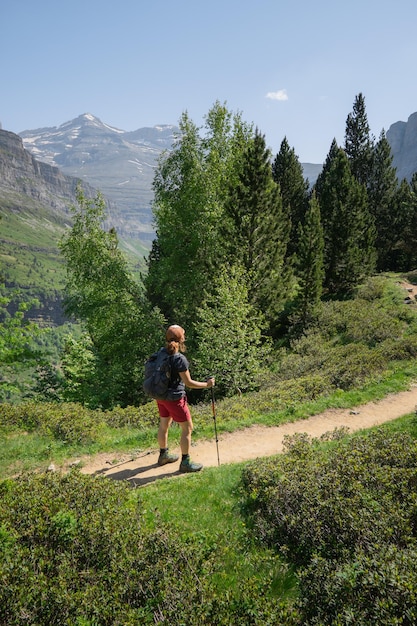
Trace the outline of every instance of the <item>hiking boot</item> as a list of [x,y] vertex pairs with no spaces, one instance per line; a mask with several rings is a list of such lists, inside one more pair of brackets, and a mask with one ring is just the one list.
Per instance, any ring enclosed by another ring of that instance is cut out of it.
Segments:
[[183,473],[188,473],[197,472],[199,471],[203,468],[203,464],[192,462],[189,458],[181,461],[179,471]]
[[163,466],[163,465],[175,462],[179,459],[179,455],[173,454],[171,454],[167,451],[164,452],[159,454],[158,463],[159,466]]

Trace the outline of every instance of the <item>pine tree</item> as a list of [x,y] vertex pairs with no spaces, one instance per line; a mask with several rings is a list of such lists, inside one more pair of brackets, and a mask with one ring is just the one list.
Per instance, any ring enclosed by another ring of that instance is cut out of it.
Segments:
[[345,138],[345,151],[350,164],[351,170],[357,181],[364,184],[367,188],[372,171],[373,149],[373,140],[371,139],[369,126],[366,112],[364,96],[360,93],[355,99],[353,107],[353,112],[349,114],[346,121]]
[[395,227],[396,217],[394,209],[395,199],[398,183],[396,173],[396,169],[392,166],[393,159],[390,146],[386,138],[385,132],[383,130],[374,150],[373,165],[368,187],[369,208],[374,219],[376,230],[377,270],[382,271],[388,269],[388,261],[393,241],[397,238],[395,234]]
[[284,209],[288,213],[291,224],[291,229],[287,252],[287,256],[290,257],[297,252],[298,244],[298,231],[299,225],[303,223],[306,209],[308,204],[308,192],[309,186],[308,181],[305,180],[303,170],[298,158],[293,148],[290,148],[286,137],[284,137],[279,151],[274,160],[272,167],[272,172],[274,181],[279,184]]
[[[334,161],[338,155],[340,149],[337,143],[335,137],[332,142],[328,153],[322,169],[320,173],[317,178],[314,189],[318,197],[320,197],[326,181],[329,171],[333,165]],[[321,207],[322,217],[323,221],[323,211]]]
[[325,264],[325,284],[330,293],[347,293],[364,277],[368,275],[374,270],[376,253],[374,244],[375,238],[375,227],[368,208],[367,193],[364,185],[360,184],[351,173],[348,160],[344,150],[340,148],[336,151],[332,143],[332,154],[328,156],[323,174],[320,178],[317,192],[320,205],[324,232],[325,246],[324,260]]
[[193,367],[196,378],[203,378],[211,372],[216,375],[216,393],[225,396],[256,389],[259,384],[259,376],[269,351],[269,343],[262,335],[266,323],[257,310],[250,304],[245,272],[241,267],[231,266],[222,266],[216,273],[215,290],[208,290],[198,311],[194,329],[196,336],[196,343],[193,353]]
[[403,179],[400,184],[396,192],[394,202],[393,211],[395,218],[393,229],[393,236],[391,246],[387,260],[388,269],[395,271],[408,271],[415,268],[412,265],[416,257],[414,244],[416,237],[414,228],[416,223],[416,212],[415,179],[412,180],[411,186],[406,179]]
[[413,174],[410,184],[410,208],[408,224],[405,230],[404,244],[404,248],[406,259],[407,271],[414,270],[417,268],[417,172]]
[[299,293],[297,299],[298,309],[299,307],[297,318],[303,327],[307,322],[319,303],[322,294],[324,274],[324,238],[320,215],[320,208],[315,193],[313,193],[306,214],[304,224],[300,224],[299,229],[298,271],[297,275],[299,286]]
[[287,297],[290,274],[285,264],[286,251],[290,225],[288,216],[283,209],[278,185],[273,181],[270,160],[270,151],[266,148],[264,136],[257,131],[244,152],[237,184],[230,191],[230,199],[226,208],[226,218],[224,223],[223,240],[227,249],[227,257],[230,264],[241,264],[245,270],[249,283],[249,300],[264,313],[273,327]]

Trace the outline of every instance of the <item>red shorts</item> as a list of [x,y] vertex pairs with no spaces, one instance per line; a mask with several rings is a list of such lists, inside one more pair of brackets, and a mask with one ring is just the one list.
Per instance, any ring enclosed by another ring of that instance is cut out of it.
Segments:
[[157,403],[160,417],[165,418],[171,417],[174,421],[180,423],[180,422],[191,421],[191,416],[190,411],[188,405],[186,396],[184,396],[176,401],[161,400],[157,400]]

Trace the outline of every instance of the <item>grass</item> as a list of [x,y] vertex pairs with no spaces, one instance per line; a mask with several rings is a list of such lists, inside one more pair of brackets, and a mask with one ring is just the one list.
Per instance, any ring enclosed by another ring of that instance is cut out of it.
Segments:
[[[119,427],[111,427],[103,423],[97,428],[96,435],[91,443],[80,445],[75,444],[69,445],[46,435],[42,436],[16,428],[0,431],[0,476],[4,477],[13,475],[18,471],[45,469],[51,463],[61,466],[69,459],[105,452],[112,452],[134,456],[147,449],[155,449],[158,418],[155,406],[152,402],[149,409],[153,412],[149,424],[141,426],[134,425]],[[285,407],[281,410],[266,412],[256,411],[257,395],[250,398],[233,398],[216,402],[216,422],[218,434],[234,432],[253,425],[274,426],[310,417],[331,408],[350,408],[381,399],[387,395],[406,390],[417,377],[417,362],[414,360],[409,362],[399,363],[384,377],[358,389],[350,391],[337,391],[327,396],[320,397],[313,401],[305,402]],[[214,440],[214,426],[210,404],[199,404],[191,408],[194,425],[193,440]],[[170,433],[170,443],[172,447],[179,445],[180,429],[173,427]],[[258,394],[260,403],[264,406],[263,395],[272,398],[273,391],[269,390]]]
[[44,469],[53,461],[63,461],[67,458],[70,451],[65,443],[54,440],[48,436],[35,433],[29,433],[25,431],[17,431],[6,434],[0,432],[0,477],[12,476],[22,472]]
[[[16,199],[9,204],[5,198],[0,199],[0,225],[2,240],[2,250],[0,256],[0,263],[3,275],[7,282],[35,292],[38,291],[63,290],[66,277],[65,261],[59,249],[59,243],[66,230],[66,224],[70,223],[72,219],[70,215],[55,214],[45,209],[42,205],[25,198]],[[139,279],[140,271],[144,270],[146,257],[148,250],[140,240],[126,237],[120,240],[120,246],[127,259],[130,270]],[[16,209],[16,205],[20,206],[23,202],[24,208]]]
[[103,426],[99,430],[97,438],[93,443],[81,445],[69,445],[48,435],[41,435],[36,432],[29,432],[19,429],[0,431],[0,479],[15,475],[20,472],[44,470],[52,463],[58,466],[64,465],[67,461],[81,456],[90,455],[106,452],[138,454],[145,449],[155,447],[156,431],[150,429],[144,434],[138,433],[137,429],[127,427],[121,428],[111,428]]
[[[180,541],[190,541],[200,543],[215,552],[218,558],[218,567],[213,583],[219,593],[238,592],[239,586],[246,581],[253,585],[268,586],[267,595],[278,598],[294,598],[297,594],[297,579],[293,571],[273,552],[256,542],[241,513],[239,485],[242,471],[249,462],[207,468],[200,474],[162,480],[147,485],[134,492],[142,504],[144,527],[151,530],[161,525],[175,530]],[[382,427],[394,432],[407,432],[417,439],[417,420],[415,414],[409,414],[386,424]],[[328,449],[338,443],[334,441],[315,444],[320,448]],[[345,436],[355,438],[366,431]]]
[[177,532],[180,541],[196,542],[215,554],[218,565],[217,571],[212,581],[219,593],[224,593],[232,590],[236,593],[239,586],[250,580],[252,584],[264,585],[268,583],[270,594],[280,597],[284,590],[287,595],[296,595],[297,583],[295,576],[271,551],[256,543],[240,511],[240,501],[239,484],[242,470],[246,463],[241,463],[213,468],[207,468],[200,474],[168,479],[151,484],[137,492],[143,507],[144,523],[146,528],[151,530],[160,525],[167,526]]
[[36,204],[28,205],[22,211],[10,210],[8,206],[4,206],[4,200],[0,205],[1,227],[2,236],[4,240],[2,244],[2,271],[7,281],[34,290],[38,288],[43,290],[62,289],[65,273],[63,260],[58,249],[58,243],[65,230],[65,226],[63,216],[55,216]]

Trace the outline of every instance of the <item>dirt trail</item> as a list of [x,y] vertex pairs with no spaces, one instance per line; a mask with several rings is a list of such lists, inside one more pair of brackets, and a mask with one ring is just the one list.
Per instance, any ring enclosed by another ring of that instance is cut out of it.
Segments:
[[[299,433],[306,433],[312,437],[317,437],[336,428],[345,427],[351,432],[372,427],[416,411],[417,407],[417,385],[413,385],[410,390],[389,396],[380,401],[371,403],[352,409],[336,410],[332,409],[306,419],[275,427],[256,426],[230,434],[220,434],[218,440],[219,456],[221,465],[273,455],[282,452],[284,436]],[[100,474],[114,479],[127,480],[136,486],[141,486],[165,477],[181,476],[178,470],[179,464],[175,463],[161,467],[157,466],[158,448],[140,453],[137,457],[121,456],[115,457],[114,453],[102,454],[83,459],[81,472],[88,474]],[[213,440],[199,441],[192,445],[191,455],[193,460],[209,467],[218,465],[217,447],[213,434]],[[178,449],[172,448],[171,452],[179,453]],[[218,423],[222,417],[218,415]]]
[[[284,436],[299,433],[306,433],[312,437],[318,437],[337,428],[345,427],[352,431],[369,428],[397,418],[417,410],[417,385],[413,385],[410,390],[389,396],[380,401],[367,404],[354,409],[340,410],[332,409],[304,420],[275,427],[256,426],[230,434],[220,434],[218,443],[220,463],[223,465],[282,453]],[[101,474],[114,479],[127,480],[136,486],[142,486],[148,483],[165,477],[182,476],[178,471],[179,463],[175,463],[161,467],[157,466],[158,448],[138,454],[135,458],[119,455],[116,459],[114,453],[102,454],[81,459],[81,472],[88,474]],[[205,467],[218,466],[217,446],[213,435],[213,440],[196,442],[192,447],[191,454],[193,460],[202,463]],[[405,303],[414,305],[417,298],[417,286],[405,281],[397,282],[405,291]],[[172,447],[171,452],[180,452]]]

